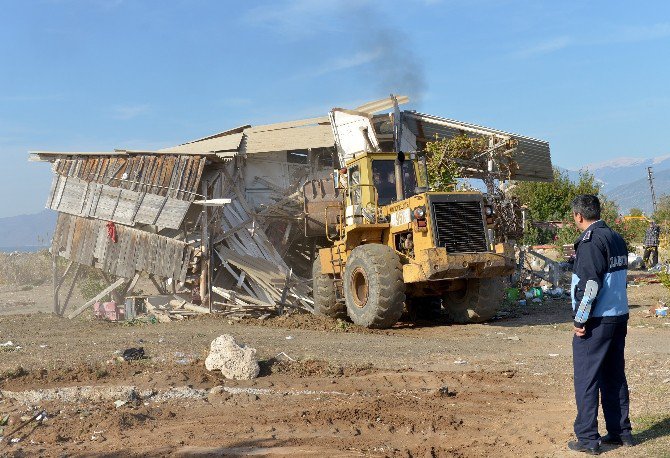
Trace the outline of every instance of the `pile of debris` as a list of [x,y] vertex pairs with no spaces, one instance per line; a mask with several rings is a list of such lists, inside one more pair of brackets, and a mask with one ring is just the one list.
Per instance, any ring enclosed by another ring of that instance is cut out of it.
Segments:
[[[110,295],[118,297],[117,304],[132,294],[140,274],[148,275],[160,294],[184,303],[167,311],[171,317],[180,309],[192,311],[194,306],[235,317],[280,314],[290,310],[312,312],[311,269],[318,249],[329,245],[325,228],[331,222],[324,214],[331,198],[340,199],[323,183],[353,155],[369,148],[387,151],[420,151],[435,137],[446,138],[464,134],[513,139],[514,148],[509,151],[509,180],[550,179],[553,174],[547,142],[435,116],[399,110],[398,105],[410,101],[405,96],[391,97],[348,110],[334,108],[328,116],[260,126],[246,125],[161,150],[145,151],[121,149],[105,152],[32,152],[31,160],[50,162],[55,176],[46,206],[60,213],[51,248],[53,256],[54,313],[64,316],[82,265],[102,270],[109,286],[66,316],[73,318]],[[64,272],[60,272],[54,257],[61,256],[70,261]],[[306,202],[302,191],[311,185],[310,202]],[[59,291],[68,284],[64,300]],[[475,166],[472,177],[481,177]]]

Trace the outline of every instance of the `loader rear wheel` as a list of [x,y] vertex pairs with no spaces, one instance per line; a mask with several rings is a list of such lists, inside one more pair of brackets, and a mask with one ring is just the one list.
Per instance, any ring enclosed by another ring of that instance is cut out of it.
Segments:
[[389,246],[378,244],[360,245],[353,250],[346,263],[344,275],[344,291],[346,307],[349,317],[355,324],[371,328],[387,328],[393,326],[403,313],[403,306],[405,299],[405,286],[402,273],[402,267],[398,255]]
[[336,302],[336,293],[333,275],[323,274],[321,267],[320,256],[317,256],[313,264],[313,288],[314,312],[316,315],[327,316],[333,318],[346,318],[346,306],[342,303]]
[[493,318],[504,300],[504,293],[505,283],[503,278],[499,277],[491,278],[469,279],[464,289],[455,291],[448,292],[443,299],[443,305],[447,315],[453,322],[462,324],[467,323],[479,323]]

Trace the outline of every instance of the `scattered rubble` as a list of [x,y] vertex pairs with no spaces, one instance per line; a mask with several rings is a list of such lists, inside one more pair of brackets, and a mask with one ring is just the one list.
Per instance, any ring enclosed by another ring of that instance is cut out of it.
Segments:
[[255,357],[257,351],[253,348],[238,344],[235,340],[233,336],[224,334],[215,339],[211,344],[210,352],[205,361],[205,366],[209,371],[220,370],[224,377],[237,380],[252,379],[257,377],[260,371],[260,367]]

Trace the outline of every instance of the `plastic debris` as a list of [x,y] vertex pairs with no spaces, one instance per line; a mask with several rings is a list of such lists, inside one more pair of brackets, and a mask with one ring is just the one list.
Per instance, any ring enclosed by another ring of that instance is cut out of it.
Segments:
[[281,361],[285,361],[285,360],[293,362],[295,361],[295,359],[291,357],[284,352],[279,352],[275,357],[276,360]]
[[122,354],[122,358],[126,361],[139,360],[146,358],[145,353],[143,347],[137,348],[131,348],[124,350]]

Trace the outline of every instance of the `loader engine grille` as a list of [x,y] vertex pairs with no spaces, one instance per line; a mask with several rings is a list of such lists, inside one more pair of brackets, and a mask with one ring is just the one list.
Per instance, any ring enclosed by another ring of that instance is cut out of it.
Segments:
[[433,202],[431,206],[436,246],[446,248],[448,253],[471,252],[483,252],[488,251],[488,247],[484,227],[482,209],[480,201],[469,201],[453,202]]

